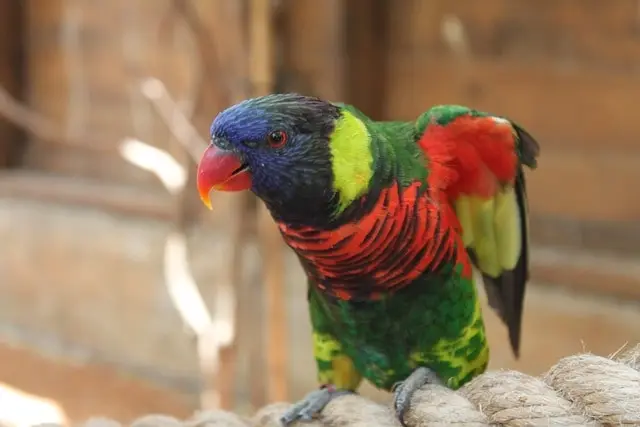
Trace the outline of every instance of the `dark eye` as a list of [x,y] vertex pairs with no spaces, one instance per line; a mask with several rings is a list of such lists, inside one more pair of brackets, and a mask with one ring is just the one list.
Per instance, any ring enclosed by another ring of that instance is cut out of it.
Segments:
[[268,142],[272,147],[277,148],[281,147],[285,145],[287,141],[287,135],[284,131],[278,130],[279,131],[274,131],[269,134],[267,140],[268,138]]

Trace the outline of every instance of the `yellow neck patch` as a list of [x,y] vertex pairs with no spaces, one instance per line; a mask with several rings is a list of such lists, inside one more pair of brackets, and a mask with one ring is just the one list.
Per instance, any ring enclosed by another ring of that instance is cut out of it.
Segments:
[[333,186],[339,197],[338,213],[342,212],[351,203],[366,192],[373,173],[373,158],[370,147],[371,138],[365,124],[353,114],[343,108],[341,117],[337,120],[335,128],[330,138],[329,145],[332,158],[332,166],[334,179]]

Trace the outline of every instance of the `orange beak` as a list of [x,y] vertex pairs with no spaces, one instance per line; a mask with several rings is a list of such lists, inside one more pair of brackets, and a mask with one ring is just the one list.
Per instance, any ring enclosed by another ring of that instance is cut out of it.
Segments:
[[247,165],[242,163],[239,157],[234,153],[230,151],[222,150],[213,145],[209,145],[203,154],[197,169],[197,185],[199,194],[202,201],[209,209],[212,209],[209,193],[213,189],[221,191],[240,191],[250,189],[252,184],[251,174]]

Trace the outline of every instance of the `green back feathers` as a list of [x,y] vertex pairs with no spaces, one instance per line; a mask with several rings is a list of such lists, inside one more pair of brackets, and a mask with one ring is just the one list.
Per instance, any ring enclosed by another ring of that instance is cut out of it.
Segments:
[[416,121],[416,128],[419,134],[423,134],[429,124],[434,123],[443,126],[448,124],[455,119],[463,115],[484,116],[485,114],[460,105],[438,105],[431,108],[419,116]]
[[428,175],[427,160],[416,143],[417,134],[413,122],[372,122],[371,127],[375,136],[376,146],[380,156],[386,160],[380,166],[381,185],[387,185],[396,180],[401,187],[405,187],[416,181],[425,183]]
[[338,195],[338,208],[336,214],[343,212],[350,204],[364,195],[372,189],[377,189],[390,184],[396,179],[404,187],[417,180],[425,182],[427,175],[424,157],[415,143],[416,135],[414,124],[410,122],[380,122],[372,121],[360,111],[351,105],[336,103],[341,109],[341,116],[337,121],[329,142],[334,180],[333,189]]

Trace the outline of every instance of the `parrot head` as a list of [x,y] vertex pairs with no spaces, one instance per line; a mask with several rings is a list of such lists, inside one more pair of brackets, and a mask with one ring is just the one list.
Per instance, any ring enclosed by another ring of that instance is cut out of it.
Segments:
[[243,101],[224,110],[215,117],[210,129],[211,142],[203,154],[197,169],[197,185],[200,196],[204,204],[211,209],[210,190],[227,191],[250,190],[265,202],[275,216],[297,215],[302,218],[322,214],[323,210],[330,210],[335,202],[333,188],[334,177],[330,141],[338,120],[341,116],[340,107],[317,98],[295,94],[274,94]]

